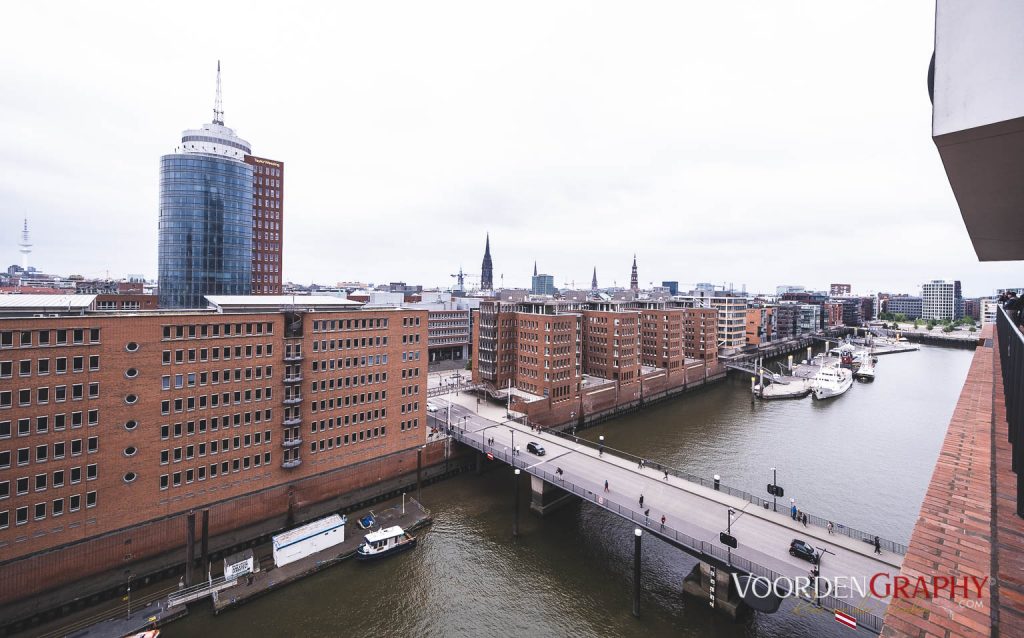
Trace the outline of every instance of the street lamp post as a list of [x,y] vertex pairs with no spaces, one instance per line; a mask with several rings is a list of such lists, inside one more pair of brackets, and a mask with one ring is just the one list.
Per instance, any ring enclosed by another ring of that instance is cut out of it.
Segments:
[[600,434],[599,439],[599,456],[603,456],[604,442],[604,436]]
[[[819,552],[816,556],[816,560],[812,571],[815,576],[814,580],[816,604],[820,607],[820,599],[823,594],[819,589],[820,585],[821,565],[823,558],[826,553],[834,555],[836,554],[824,547],[818,547]],[[824,594],[828,594],[827,590]]]
[[129,570],[127,577],[127,619],[130,620],[131,616],[131,585],[132,575]]
[[[727,534],[731,537],[731,524],[736,510],[730,509],[728,511]],[[731,547],[727,548],[728,564],[731,565]]]
[[510,427],[509,430],[511,434],[511,444],[510,446],[512,458],[512,462],[513,468],[515,465],[515,455],[514,436],[515,430]]
[[514,471],[514,509],[513,532],[513,537],[517,538],[519,534],[518,518],[519,504],[519,477],[521,473],[521,469],[517,468]]
[[773,511],[777,513],[777,475],[776,468],[772,466],[773,477],[773,481],[772,483],[773,487]]

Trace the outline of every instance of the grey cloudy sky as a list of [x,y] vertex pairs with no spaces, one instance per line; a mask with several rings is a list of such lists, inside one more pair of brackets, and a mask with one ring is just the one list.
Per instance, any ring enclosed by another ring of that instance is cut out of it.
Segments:
[[856,292],[887,290],[912,292],[927,278],[959,278],[972,296],[1021,283],[1018,263],[978,263],[930,136],[931,109],[925,83],[933,36],[933,2],[591,2],[238,3],[13,3],[6,6],[0,65],[0,260],[16,264],[20,218],[28,215],[36,246],[32,263],[51,272],[156,276],[158,156],[171,152],[183,130],[211,120],[216,60],[223,60],[225,122],[252,143],[255,154],[286,161],[284,277],[296,283],[392,280],[447,286],[460,266],[479,274],[485,232],[491,231],[496,283],[527,286],[534,260],[557,281],[588,285],[595,264],[601,285],[627,285],[632,254],[638,254],[641,282],[745,282],[749,290],[773,290],[778,283],[821,288],[834,281],[852,283]]

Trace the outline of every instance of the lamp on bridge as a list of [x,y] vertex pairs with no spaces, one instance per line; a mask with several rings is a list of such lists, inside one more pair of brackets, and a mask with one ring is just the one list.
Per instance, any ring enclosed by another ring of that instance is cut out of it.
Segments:
[[600,434],[599,439],[599,456],[603,456],[604,442],[604,436]]

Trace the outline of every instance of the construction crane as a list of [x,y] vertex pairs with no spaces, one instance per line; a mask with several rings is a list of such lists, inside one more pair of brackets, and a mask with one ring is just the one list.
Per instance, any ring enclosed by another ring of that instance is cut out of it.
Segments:
[[480,275],[476,275],[465,273],[460,265],[460,269],[458,273],[451,274],[450,276],[457,279],[457,286],[459,291],[465,291],[464,280],[468,278],[471,279],[480,279]]

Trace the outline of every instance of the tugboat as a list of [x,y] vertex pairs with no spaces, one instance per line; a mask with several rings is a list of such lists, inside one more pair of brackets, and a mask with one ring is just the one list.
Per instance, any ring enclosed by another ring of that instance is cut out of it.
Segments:
[[356,559],[362,561],[380,558],[411,549],[416,546],[416,538],[406,532],[399,526],[394,526],[364,535],[364,542],[357,548]]

